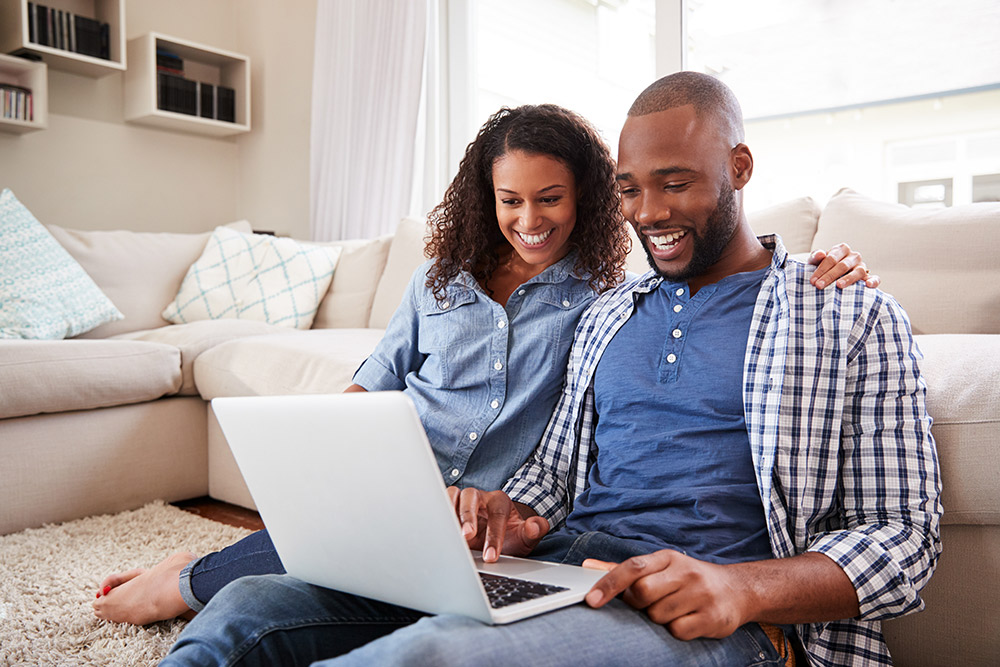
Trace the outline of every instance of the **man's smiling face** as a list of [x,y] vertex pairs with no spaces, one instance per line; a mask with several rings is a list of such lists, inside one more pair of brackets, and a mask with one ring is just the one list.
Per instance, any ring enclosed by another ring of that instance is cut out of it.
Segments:
[[697,117],[693,106],[687,105],[645,115],[628,117],[621,134],[617,178],[621,190],[623,215],[633,225],[643,245],[652,268],[668,279],[682,281],[708,273],[721,259],[740,221],[732,183],[729,174],[732,149],[711,120]]

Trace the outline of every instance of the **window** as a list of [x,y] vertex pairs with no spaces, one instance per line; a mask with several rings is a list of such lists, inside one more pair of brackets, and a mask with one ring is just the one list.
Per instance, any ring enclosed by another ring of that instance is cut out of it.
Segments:
[[840,187],[850,187],[876,198],[923,206],[960,204],[996,194],[997,184],[989,179],[1000,170],[1000,12],[1000,5],[993,0],[960,0],[944,5],[933,0],[846,0],[840,3],[815,0],[687,0],[684,10],[687,21],[686,68],[714,74],[731,86],[743,104],[749,145],[758,164],[747,197],[751,210],[808,193],[822,205]]
[[637,94],[654,80],[654,45],[655,19],[654,0],[479,0],[471,5],[475,12],[475,100],[468,130],[469,141],[487,117],[502,106],[543,103],[554,103],[578,112],[589,120],[600,130],[615,154],[619,135],[629,106]]

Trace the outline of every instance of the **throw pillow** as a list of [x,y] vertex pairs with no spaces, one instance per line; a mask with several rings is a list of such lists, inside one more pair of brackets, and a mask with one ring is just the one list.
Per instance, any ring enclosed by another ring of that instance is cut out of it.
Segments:
[[122,319],[122,315],[84,270],[7,188],[0,195],[0,338],[59,339],[78,335],[107,322]]
[[938,209],[923,209],[873,200],[850,189],[843,189],[833,196],[822,211],[812,247],[829,248],[834,242],[845,241],[861,253],[870,269],[882,278],[882,289],[894,296],[907,312],[914,332],[920,334],[961,333],[1000,334],[1000,282],[995,248],[1000,244],[1000,203],[974,203]]
[[174,300],[163,312],[164,319],[176,324],[208,319],[250,319],[307,330],[311,325],[319,304],[326,293],[341,252],[339,247],[304,244],[294,240],[263,235],[241,233],[225,227],[215,228],[201,256],[189,269]]

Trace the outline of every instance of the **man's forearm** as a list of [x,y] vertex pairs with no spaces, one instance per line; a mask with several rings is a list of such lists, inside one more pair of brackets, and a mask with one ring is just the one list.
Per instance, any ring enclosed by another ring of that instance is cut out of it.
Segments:
[[843,569],[827,556],[813,551],[792,557],[736,564],[729,566],[746,596],[746,621],[768,622],[774,624],[792,624],[829,621],[857,617],[860,612],[856,590]]

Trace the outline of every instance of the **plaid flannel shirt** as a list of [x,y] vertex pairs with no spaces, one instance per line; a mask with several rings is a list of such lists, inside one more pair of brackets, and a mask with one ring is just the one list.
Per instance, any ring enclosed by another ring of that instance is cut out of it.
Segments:
[[[859,618],[796,626],[814,665],[891,665],[878,621],[923,609],[919,593],[933,572],[940,550],[940,475],[925,402],[926,387],[917,366],[922,356],[913,340],[905,313],[890,296],[859,284],[846,289],[817,290],[808,281],[812,269],[790,259],[777,236],[760,239],[774,254],[756,301],[746,349],[743,388],[746,422],[773,554],[777,559],[811,551],[824,553],[842,567],[856,588],[861,610]],[[514,500],[527,504],[556,526],[566,518],[576,497],[584,490],[590,465],[595,458],[593,373],[609,341],[632,313],[637,294],[650,292],[662,279],[650,272],[603,295],[584,314],[577,329],[563,392],[537,450],[504,488]]]

